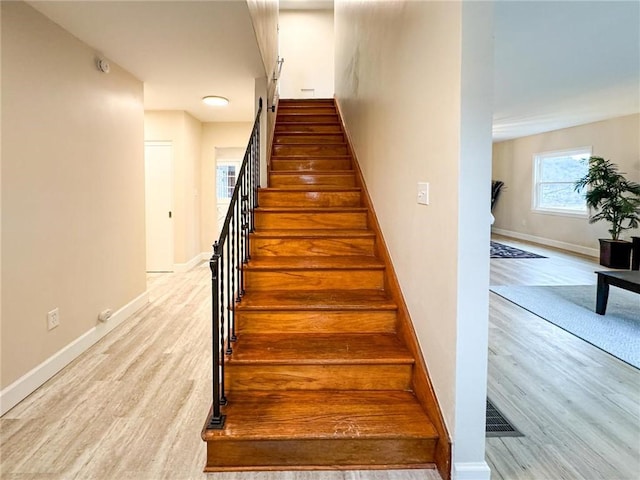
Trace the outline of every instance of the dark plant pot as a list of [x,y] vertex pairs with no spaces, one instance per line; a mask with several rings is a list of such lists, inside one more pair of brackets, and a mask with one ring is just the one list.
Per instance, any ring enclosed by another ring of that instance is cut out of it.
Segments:
[[632,244],[631,242],[621,240],[599,239],[600,245],[600,265],[610,268],[621,269],[629,269],[630,267]]
[[632,258],[632,270],[640,270],[640,237],[632,236],[632,249],[633,253]]

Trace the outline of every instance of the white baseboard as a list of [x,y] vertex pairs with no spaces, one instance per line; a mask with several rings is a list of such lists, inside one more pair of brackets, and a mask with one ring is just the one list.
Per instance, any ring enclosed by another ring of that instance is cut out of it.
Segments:
[[111,331],[130,317],[138,310],[149,302],[149,293],[145,291],[140,295],[114,313],[107,322],[98,324],[87,332],[76,339],[1,391],[0,392],[0,415],[3,415],[32,393],[62,369]]
[[492,233],[522,240],[562,249],[589,256],[599,258],[599,250],[594,248],[590,248],[565,242],[555,240],[507,230],[496,228],[492,228]]
[[486,462],[458,462],[454,463],[453,476],[453,480],[490,480],[491,474],[491,470]]
[[203,259],[203,254],[198,254],[186,263],[182,263],[174,264],[173,269],[174,272],[186,272],[193,268],[200,263]]

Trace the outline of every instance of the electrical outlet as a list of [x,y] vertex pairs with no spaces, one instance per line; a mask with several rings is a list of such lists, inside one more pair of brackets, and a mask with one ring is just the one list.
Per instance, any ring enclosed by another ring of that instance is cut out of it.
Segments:
[[47,320],[48,330],[51,330],[59,326],[60,322],[59,314],[59,310],[60,309],[56,308],[47,313]]
[[417,203],[424,205],[429,205],[429,183],[425,182],[419,182],[417,188]]

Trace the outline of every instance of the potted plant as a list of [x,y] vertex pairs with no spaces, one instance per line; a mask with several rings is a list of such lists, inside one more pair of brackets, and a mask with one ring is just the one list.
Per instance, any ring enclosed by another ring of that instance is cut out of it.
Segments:
[[611,235],[611,239],[599,239],[600,245],[600,264],[607,267],[614,268],[628,269],[630,265],[631,242],[620,240],[621,231],[638,227],[640,220],[640,184],[627,180],[615,164],[600,157],[591,156],[589,160],[587,174],[575,183],[575,190],[579,192],[587,188],[585,193],[586,205],[595,212],[589,217],[589,223],[593,223],[603,220],[609,222],[612,227],[608,230]]

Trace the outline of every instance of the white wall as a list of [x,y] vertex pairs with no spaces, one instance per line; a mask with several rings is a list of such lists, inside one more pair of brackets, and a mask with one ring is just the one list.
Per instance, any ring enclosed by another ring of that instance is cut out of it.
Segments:
[[[484,457],[484,418],[486,381],[489,209],[489,180],[491,137],[491,69],[492,56],[490,3],[464,4],[457,2],[353,2],[338,0],[335,4],[335,93],[341,106],[412,318],[454,445],[454,462],[467,478],[489,478]],[[416,204],[416,182],[430,182],[430,206]],[[470,399],[461,400],[466,393],[471,393]]]
[[200,185],[202,126],[201,122],[184,111],[146,111],[145,116],[145,141],[171,141],[173,145],[173,174],[174,188],[173,195],[174,249],[174,268],[180,270],[200,256],[201,205],[200,196]]
[[[116,310],[144,301],[146,291],[143,132],[143,86],[141,82],[112,62],[110,74],[99,73],[95,65],[96,52],[23,2],[2,2],[2,341],[1,378],[3,411],[74,357],[80,349],[97,340],[109,327],[98,325],[97,315],[105,308]],[[60,326],[48,332],[46,314],[56,306],[60,310]]]
[[[609,238],[608,224],[601,222],[589,225],[588,219],[548,214],[534,213],[531,208],[533,184],[533,157],[536,153],[580,147],[591,146],[593,155],[609,159],[618,165],[630,180],[640,182],[640,115],[636,114],[497,143],[493,146],[493,178],[504,181],[506,187],[501,193],[494,210],[496,220],[494,226],[499,232],[517,235],[592,255],[598,256],[598,238]],[[632,235],[640,235],[640,230],[623,232],[623,239]]]
[[202,226],[200,242],[200,252],[212,254],[212,245],[218,238],[219,234],[216,222],[217,215],[216,210],[216,158],[215,149],[237,147],[246,149],[253,126],[252,122],[203,123],[202,138],[201,171],[200,175],[201,181],[201,198]]
[[[285,61],[280,82],[280,97],[285,98],[332,98],[334,93],[334,23],[333,10],[280,10],[280,17],[279,43],[280,55]],[[301,89],[314,89],[313,93],[305,92]]]

